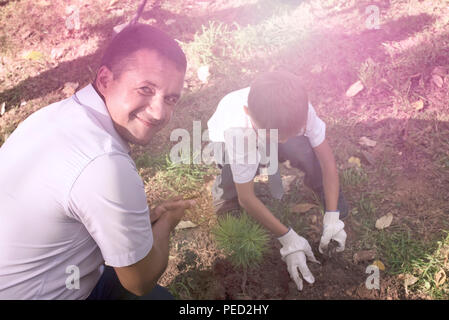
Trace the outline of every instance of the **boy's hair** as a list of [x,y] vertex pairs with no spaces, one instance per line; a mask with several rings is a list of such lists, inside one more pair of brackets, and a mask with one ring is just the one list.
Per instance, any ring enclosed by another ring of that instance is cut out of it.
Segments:
[[111,42],[105,50],[100,66],[105,66],[112,71],[114,78],[118,78],[129,66],[132,61],[129,57],[131,54],[141,49],[154,50],[164,57],[170,60],[181,71],[185,72],[187,63],[186,58],[184,53],[176,41],[163,31],[148,25],[138,23],[125,28],[113,38]]
[[299,130],[305,127],[307,121],[308,109],[308,99],[307,92],[301,84],[300,79],[294,74],[284,71],[275,71],[273,72],[267,72],[259,75],[251,85],[248,100],[248,105],[249,115],[258,125],[262,129],[278,129],[279,136],[290,136],[298,133]]

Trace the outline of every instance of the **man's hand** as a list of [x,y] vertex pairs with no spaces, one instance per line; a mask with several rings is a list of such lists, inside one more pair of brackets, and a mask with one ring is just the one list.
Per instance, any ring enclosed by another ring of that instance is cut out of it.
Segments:
[[180,198],[175,198],[165,202],[161,204],[155,208],[150,212],[150,220],[152,224],[156,222],[160,217],[164,215],[169,214],[171,219],[175,222],[175,225],[181,220],[184,215],[184,211],[197,203],[193,200],[183,200],[179,197]]
[[298,290],[301,291],[303,287],[303,281],[299,275],[298,268],[301,273],[302,277],[309,283],[313,284],[315,280],[307,265],[307,260],[318,263],[307,240],[297,234],[292,228],[284,235],[278,239],[283,246],[280,251],[283,260],[286,262],[288,271],[290,276],[297,286]]
[[335,240],[338,244],[338,246],[336,249],[337,252],[342,252],[345,248],[345,244],[347,235],[344,229],[344,224],[339,218],[339,212],[337,211],[335,212],[326,212],[324,216],[323,225],[323,232],[320,243],[319,248],[319,252],[323,254],[324,251],[326,251],[331,240]]

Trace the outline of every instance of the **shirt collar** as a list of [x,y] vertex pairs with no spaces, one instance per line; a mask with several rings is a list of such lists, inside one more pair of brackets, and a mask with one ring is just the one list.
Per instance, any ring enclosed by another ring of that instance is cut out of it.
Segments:
[[109,134],[117,140],[127,153],[131,152],[130,151],[130,147],[128,143],[119,135],[114,126],[110,115],[105,103],[101,97],[91,83],[85,87],[74,94],[73,98],[75,102],[84,107],[93,110],[93,114],[99,121],[107,133]]

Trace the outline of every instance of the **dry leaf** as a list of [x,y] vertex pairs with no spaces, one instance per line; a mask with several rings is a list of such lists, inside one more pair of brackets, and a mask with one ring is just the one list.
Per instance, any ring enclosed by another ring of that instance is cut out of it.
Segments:
[[442,77],[444,77],[446,75],[446,71],[443,66],[438,66],[433,69],[432,74],[438,75]]
[[441,269],[434,275],[434,279],[437,287],[443,285],[446,280],[446,275],[443,269]]
[[291,210],[292,213],[297,213],[302,214],[300,213],[305,213],[316,206],[315,204],[305,203],[300,203],[302,204],[298,204],[292,207]]
[[364,87],[361,81],[359,80],[350,86],[348,90],[346,92],[346,96],[349,97],[353,97],[358,94],[358,93],[364,89]]
[[42,60],[44,57],[43,53],[42,53],[38,51],[32,50],[25,52],[22,56],[22,58],[29,60],[35,61],[40,60]]
[[432,77],[432,80],[434,84],[440,88],[442,88],[443,84],[443,80],[442,77],[436,74],[435,73]]
[[361,160],[359,158],[355,157],[351,157],[348,159],[348,163],[354,166],[361,167]]
[[74,94],[75,92],[75,91],[79,85],[79,83],[75,82],[66,82],[62,91],[66,96],[70,96]]
[[419,100],[415,102],[412,104],[412,106],[416,111],[419,111],[423,109],[424,107],[424,102],[421,100]]
[[375,227],[378,229],[384,229],[390,226],[392,222],[393,218],[393,214],[391,213],[386,214],[388,215],[383,216],[376,221]]
[[374,265],[378,267],[378,269],[384,271],[385,269],[385,265],[379,260],[377,260],[373,262],[372,265]]
[[35,3],[38,5],[44,7],[50,6],[51,5],[51,1],[47,0],[41,0]]
[[410,274],[405,274],[404,279],[404,286],[406,295],[408,295],[408,286],[410,286],[416,283],[419,279],[416,277]]
[[370,147],[375,147],[377,143],[377,142],[368,138],[364,136],[359,139],[359,144]]
[[176,227],[175,226],[175,230],[185,229],[197,227],[197,225],[190,221],[180,221]]
[[311,70],[311,73],[316,74],[321,73],[323,69],[321,66],[322,65],[317,64],[316,66],[315,64]]
[[210,76],[209,66],[205,65],[206,66],[200,66],[202,67],[198,68],[197,73],[198,79],[203,83],[207,83]]
[[376,256],[376,251],[374,250],[363,250],[355,253],[353,257],[354,263],[356,263],[373,260]]
[[293,182],[295,181],[296,177],[295,175],[290,175],[282,177],[282,185],[285,193],[289,192],[289,191],[291,188]]
[[54,48],[51,50],[50,57],[54,60],[56,60],[60,58],[64,53],[65,49],[63,48]]
[[375,163],[374,156],[371,154],[365,151],[361,151],[362,159],[363,159],[370,165],[374,165]]

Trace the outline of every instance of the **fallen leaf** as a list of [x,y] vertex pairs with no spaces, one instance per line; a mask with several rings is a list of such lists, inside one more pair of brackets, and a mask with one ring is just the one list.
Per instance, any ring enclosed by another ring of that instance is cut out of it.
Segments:
[[432,74],[438,75],[442,77],[444,77],[446,75],[446,71],[443,66],[438,66],[433,69]]
[[60,58],[64,53],[65,49],[63,48],[54,48],[51,50],[50,57],[54,60],[56,60]]
[[359,158],[355,157],[351,157],[348,159],[348,163],[354,166],[361,167],[361,162]]
[[5,114],[6,110],[6,102],[3,102],[0,109],[0,116],[3,116]]
[[323,69],[321,66],[322,65],[317,64],[316,66],[315,64],[311,70],[311,73],[316,74],[321,73]]
[[296,180],[296,176],[294,175],[290,175],[286,176],[283,176],[282,179],[282,185],[285,193],[289,192],[290,188],[291,190],[292,183]]
[[382,218],[377,219],[375,226],[378,229],[384,229],[390,226],[392,222],[393,218],[393,214],[392,213],[388,213],[387,215],[380,217]]
[[435,73],[432,77],[432,80],[434,84],[440,88],[442,88],[443,84],[443,80],[442,77],[436,74]]
[[33,32],[29,30],[27,31],[25,31],[22,35],[22,40],[25,40],[32,35]]
[[50,6],[51,5],[51,1],[47,0],[42,0],[35,3],[38,5],[44,7]]
[[410,274],[405,274],[404,279],[404,284],[405,286],[409,286],[415,284],[419,279],[416,277]]
[[202,67],[198,68],[197,73],[198,79],[203,83],[207,83],[210,75],[209,66],[205,65],[207,66],[200,66]]
[[365,151],[361,151],[362,158],[370,165],[374,165],[375,163],[374,156],[371,154]]
[[364,250],[356,252],[353,257],[354,263],[356,263],[356,264],[360,262],[369,261],[375,259],[376,255],[376,251],[373,249],[369,250]]
[[128,22],[124,23],[118,25],[113,28],[114,33],[117,34],[121,32],[128,24]]
[[197,227],[197,225],[190,221],[180,221],[176,227],[175,226],[175,230],[185,229]]
[[317,207],[317,205],[308,203],[300,203],[302,204],[298,204],[290,208],[292,213],[297,213],[302,214],[300,213],[305,213],[311,209]]
[[379,270],[385,271],[385,266],[380,260],[376,260],[371,264],[377,266]]
[[165,24],[168,25],[174,24],[176,21],[175,19],[169,19],[165,21]]
[[359,139],[359,144],[370,147],[375,147],[377,143],[377,142],[368,138],[364,136]]
[[419,279],[416,277],[410,274],[405,274],[404,279],[404,287],[406,295],[408,295],[408,287],[416,283]]
[[364,88],[364,87],[361,81],[359,79],[358,81],[351,85],[347,91],[346,92],[346,96],[349,97],[353,97],[363,90]]
[[32,50],[25,52],[22,56],[22,58],[29,60],[35,61],[40,60],[42,60],[44,57],[43,53],[42,53],[38,51]]
[[416,111],[419,111],[423,109],[424,107],[424,102],[421,100],[419,100],[415,102],[412,104],[412,106]]
[[111,10],[115,8],[115,7],[118,3],[118,0],[111,0],[107,8],[107,10]]
[[70,96],[74,94],[75,92],[75,91],[79,85],[79,83],[75,82],[66,82],[62,91],[66,96]]
[[436,282],[436,287],[443,285],[446,280],[446,275],[444,270],[442,269],[440,269],[434,276],[435,284]]

